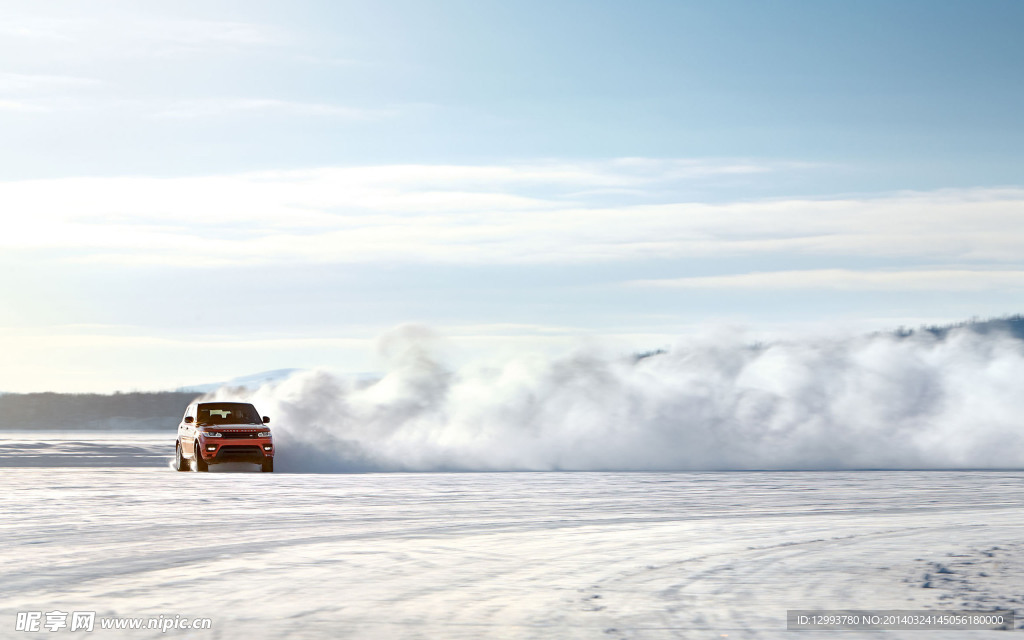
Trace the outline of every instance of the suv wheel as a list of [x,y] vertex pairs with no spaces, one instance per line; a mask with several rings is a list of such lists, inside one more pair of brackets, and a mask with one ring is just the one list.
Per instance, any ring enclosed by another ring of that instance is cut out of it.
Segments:
[[183,457],[180,442],[176,442],[175,462],[175,466],[177,471],[182,472],[189,470],[188,461]]
[[194,453],[194,458],[191,463],[192,470],[196,472],[208,472],[208,465],[203,458],[198,444],[197,443]]
[[274,468],[274,458],[266,458],[262,464],[262,472],[273,472]]

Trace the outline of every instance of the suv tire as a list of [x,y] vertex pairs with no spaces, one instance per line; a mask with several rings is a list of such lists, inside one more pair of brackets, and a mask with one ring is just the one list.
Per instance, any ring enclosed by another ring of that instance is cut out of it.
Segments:
[[187,460],[183,457],[180,442],[176,443],[175,464],[176,471],[180,472],[189,471],[189,464]]
[[208,472],[208,465],[202,457],[200,449],[197,443],[194,453],[195,457],[192,463],[192,470],[196,472]]

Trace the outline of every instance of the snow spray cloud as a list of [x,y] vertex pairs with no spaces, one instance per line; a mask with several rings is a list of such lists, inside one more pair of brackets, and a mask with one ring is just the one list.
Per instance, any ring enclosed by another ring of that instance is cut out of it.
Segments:
[[[263,412],[272,415],[280,470],[313,472],[471,470],[683,470],[913,468],[1003,468],[1024,466],[1024,343],[1011,337],[956,330],[941,340],[927,333],[903,338],[884,335],[783,342],[753,346],[741,335],[678,345],[666,353],[640,359],[606,356],[588,349],[557,358],[523,356],[496,364],[449,369],[437,359],[428,330],[405,326],[381,339],[391,364],[381,379],[363,384],[314,370],[244,394]],[[214,397],[238,398],[239,393],[221,389]]]

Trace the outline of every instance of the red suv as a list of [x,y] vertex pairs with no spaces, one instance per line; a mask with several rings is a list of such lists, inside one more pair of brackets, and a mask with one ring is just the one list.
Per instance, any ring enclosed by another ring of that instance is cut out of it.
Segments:
[[176,448],[176,467],[178,471],[207,472],[208,465],[226,462],[248,462],[260,464],[263,472],[273,472],[274,448],[270,430],[265,425],[270,422],[268,417],[261,417],[252,404],[236,402],[200,402],[189,405],[179,426]]

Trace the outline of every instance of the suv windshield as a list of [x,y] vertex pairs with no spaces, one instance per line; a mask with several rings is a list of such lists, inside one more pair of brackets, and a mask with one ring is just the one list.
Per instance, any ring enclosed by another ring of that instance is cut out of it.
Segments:
[[197,418],[197,424],[202,425],[235,424],[262,424],[262,420],[252,404],[244,403],[235,403],[222,402],[218,403],[203,403],[198,405]]

